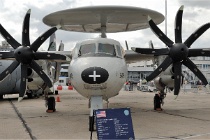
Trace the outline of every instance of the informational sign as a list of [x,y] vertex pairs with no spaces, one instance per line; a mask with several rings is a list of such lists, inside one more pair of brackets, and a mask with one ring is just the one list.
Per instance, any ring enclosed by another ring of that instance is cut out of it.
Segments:
[[132,120],[131,115],[130,108],[120,108],[118,109],[103,109],[95,110],[96,119],[96,123],[97,135],[99,140],[104,139],[126,139],[131,140],[135,139],[133,129]]

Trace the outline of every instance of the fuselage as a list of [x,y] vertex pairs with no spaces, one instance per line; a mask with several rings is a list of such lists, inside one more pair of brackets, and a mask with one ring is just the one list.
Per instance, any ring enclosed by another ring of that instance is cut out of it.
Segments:
[[107,100],[112,97],[117,95],[121,89],[126,80],[127,76],[127,67],[126,63],[124,59],[124,51],[119,42],[112,39],[102,38],[92,39],[77,43],[77,44],[72,53],[72,60],[69,67],[69,72],[70,70],[69,76],[72,84],[77,91],[84,97],[89,98],[92,96],[103,96],[103,100]]
[[[0,83],[0,95],[9,94],[13,94],[19,92],[20,82],[20,66],[18,66],[15,70],[2,81]],[[1,73],[14,61],[12,60],[1,60],[0,63],[0,73]]]
[[[0,95],[9,94],[18,94],[20,90],[20,86],[21,70],[20,66],[18,66],[13,72],[0,82]],[[33,70],[29,69],[28,68],[27,86],[28,88],[26,89],[31,90],[36,90],[40,89],[40,88],[44,83],[44,82]],[[0,60],[0,73],[2,73],[5,69],[9,67],[13,61],[14,60]],[[47,70],[47,62],[45,61],[40,60],[36,62],[43,67],[42,68],[46,70],[46,71],[44,72],[49,73]]]

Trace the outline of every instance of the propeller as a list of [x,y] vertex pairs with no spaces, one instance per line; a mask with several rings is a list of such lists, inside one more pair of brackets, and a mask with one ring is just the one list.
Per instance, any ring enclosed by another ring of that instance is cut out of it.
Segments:
[[31,44],[30,45],[29,32],[29,28],[30,16],[31,10],[29,9],[26,14],[23,22],[22,33],[22,44],[21,44],[14,39],[4,28],[0,23],[0,32],[1,34],[4,38],[15,50],[12,52],[2,52],[0,53],[1,59],[14,58],[16,58],[15,59],[10,66],[3,71],[0,75],[0,81],[4,80],[7,76],[13,72],[20,64],[21,68],[21,76],[20,89],[18,101],[22,100],[25,94],[26,90],[27,70],[29,68],[33,69],[43,80],[47,85],[50,89],[53,85],[52,86],[52,82],[48,76],[47,76],[43,70],[37,63],[35,60],[45,59],[50,60],[58,59],[59,60],[65,60],[66,56],[58,54],[45,52],[37,52],[37,51],[47,38],[51,36],[55,31],[61,27],[60,25],[51,28],[45,32],[39,37]]
[[182,69],[182,64],[189,68],[204,84],[204,85],[208,85],[208,83],[205,77],[202,73],[196,66],[189,58],[189,57],[202,56],[209,56],[210,54],[210,50],[200,49],[190,49],[190,47],[193,43],[195,41],[210,27],[210,23],[205,24],[203,25],[199,28],[186,39],[186,41],[182,42],[182,18],[184,6],[181,6],[178,11],[176,15],[175,22],[175,43],[171,40],[161,31],[150,17],[148,17],[148,22],[151,29],[154,33],[162,42],[168,46],[168,48],[156,49],[131,48],[135,51],[142,54],[153,54],[156,56],[163,55],[167,55],[167,56],[164,61],[160,64],[158,68],[147,77],[146,78],[147,81],[153,80],[156,77],[163,71],[165,71],[171,64],[173,65],[174,77],[174,95],[178,95],[180,90],[181,83]]

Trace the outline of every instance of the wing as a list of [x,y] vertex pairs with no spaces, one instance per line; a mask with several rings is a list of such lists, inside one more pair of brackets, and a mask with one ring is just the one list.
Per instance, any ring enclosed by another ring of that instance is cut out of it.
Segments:
[[140,54],[135,52],[131,50],[125,50],[125,55],[124,56],[126,63],[133,63],[146,60],[153,60],[154,59],[154,55],[152,54],[149,55],[145,54]]

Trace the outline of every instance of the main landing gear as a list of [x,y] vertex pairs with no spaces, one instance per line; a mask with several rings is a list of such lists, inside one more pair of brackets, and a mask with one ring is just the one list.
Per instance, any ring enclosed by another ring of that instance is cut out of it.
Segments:
[[53,94],[54,93],[48,93],[48,94],[46,97],[45,95],[46,105],[48,108],[46,111],[48,113],[52,113],[56,111],[55,107],[56,103],[55,102],[55,98]]
[[166,96],[166,95],[163,90],[162,92],[159,91],[156,95],[155,93],[154,100],[154,110],[161,111],[162,111],[161,104],[163,105],[164,103],[164,101],[163,101]]
[[3,100],[3,95],[0,95],[0,100]]

